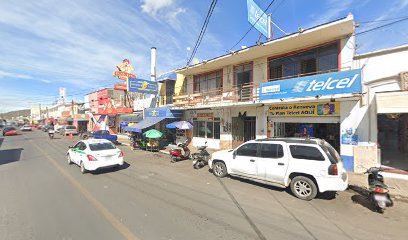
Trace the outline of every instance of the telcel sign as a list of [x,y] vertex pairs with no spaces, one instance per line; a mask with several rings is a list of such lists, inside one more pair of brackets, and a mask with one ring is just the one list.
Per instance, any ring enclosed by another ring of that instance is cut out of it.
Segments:
[[261,83],[260,90],[260,100],[279,99],[324,95],[330,95],[348,93],[361,93],[361,68],[356,70],[344,71],[296,78],[289,79],[269,82],[265,83]]
[[268,37],[268,18],[267,16],[259,6],[252,0],[247,0],[248,16],[248,21],[261,33],[266,37]]

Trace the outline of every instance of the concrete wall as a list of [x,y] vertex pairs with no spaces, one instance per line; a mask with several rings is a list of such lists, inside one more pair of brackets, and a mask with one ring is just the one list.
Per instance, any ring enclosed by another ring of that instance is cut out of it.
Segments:
[[389,49],[356,56],[352,66],[355,68],[362,68],[363,90],[364,93],[363,98],[363,105],[368,105],[361,110],[360,114],[365,115],[368,133],[367,136],[367,141],[373,142],[377,143],[377,111],[375,97],[376,93],[380,92],[395,91],[401,90],[399,84],[400,78],[399,73],[408,71],[408,65],[405,60],[408,59],[408,45],[390,49]]

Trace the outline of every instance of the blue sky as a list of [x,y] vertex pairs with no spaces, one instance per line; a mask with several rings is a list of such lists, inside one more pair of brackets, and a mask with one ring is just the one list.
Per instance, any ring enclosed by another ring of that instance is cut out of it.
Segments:
[[[125,58],[129,58],[139,78],[150,78],[150,48],[154,45],[157,49],[157,73],[161,73],[184,66],[200,30],[211,0],[38,0],[34,1],[18,0],[2,0],[0,6],[0,112],[24,108],[34,104],[49,104],[58,96],[58,87],[66,87],[69,98],[82,100],[83,94],[119,82],[111,76],[116,64]],[[343,0],[339,1],[329,0],[275,0],[270,10],[274,21],[284,30],[289,33],[297,30],[299,26],[306,28],[347,16],[349,12],[353,13],[357,23],[361,22],[358,32],[390,22],[386,20],[408,15],[408,0],[390,0],[386,1],[370,0]],[[246,0],[219,0],[196,56],[198,60],[209,59],[225,53],[240,39],[250,26],[247,20]],[[408,43],[408,20],[358,37],[357,53],[361,53]],[[242,45],[251,46],[259,39],[259,33],[254,29],[235,49]],[[254,0],[264,10],[271,0]],[[283,35],[275,28],[276,38]]]

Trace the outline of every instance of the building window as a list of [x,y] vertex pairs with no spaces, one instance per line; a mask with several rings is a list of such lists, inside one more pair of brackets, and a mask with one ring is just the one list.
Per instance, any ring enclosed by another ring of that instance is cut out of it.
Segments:
[[180,90],[179,95],[185,95],[187,92],[187,78],[185,77]]
[[194,128],[193,135],[195,137],[207,138],[212,139],[220,139],[220,119],[218,118],[214,118],[214,120],[201,121],[199,120],[194,120],[193,123]]
[[235,86],[239,86],[251,84],[253,79],[252,78],[252,61],[251,63],[243,64],[238,66],[234,66],[234,75],[235,83],[234,81]]
[[291,55],[275,59],[269,61],[269,75],[270,81],[277,80],[288,77],[295,77],[300,76],[311,75],[317,73],[322,73],[334,71],[338,71],[338,46],[337,42],[332,44],[327,45]]
[[194,76],[193,83],[194,92],[200,92],[218,89],[222,87],[222,69],[217,71],[205,74],[199,75]]

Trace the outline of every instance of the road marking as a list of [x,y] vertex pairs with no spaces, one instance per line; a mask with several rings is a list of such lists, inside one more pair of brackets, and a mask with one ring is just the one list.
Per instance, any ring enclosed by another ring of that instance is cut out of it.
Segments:
[[77,190],[97,209],[112,225],[121,234],[128,240],[139,240],[126,226],[113,215],[110,211],[87,190],[74,178],[52,158],[42,149],[30,140],[27,141],[31,142],[41,153],[43,153],[48,160],[53,164],[62,175],[66,177]]

